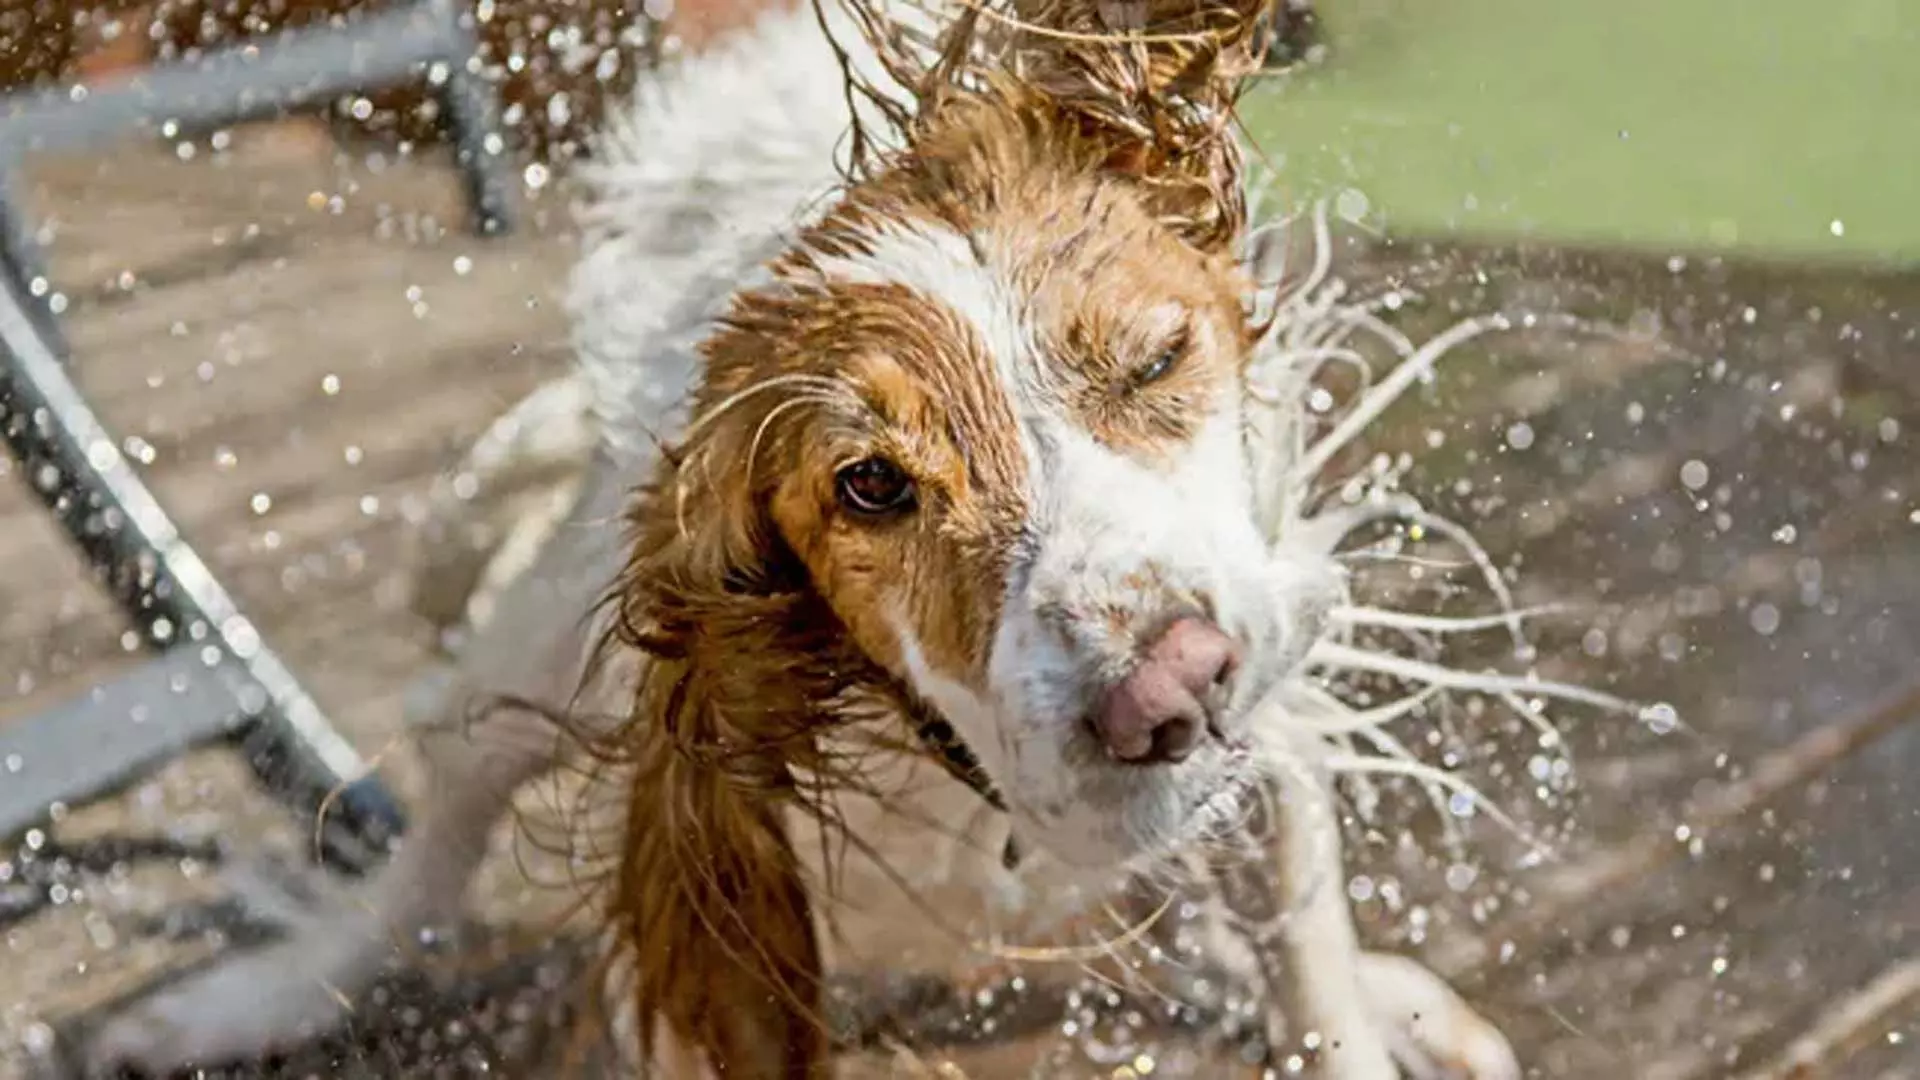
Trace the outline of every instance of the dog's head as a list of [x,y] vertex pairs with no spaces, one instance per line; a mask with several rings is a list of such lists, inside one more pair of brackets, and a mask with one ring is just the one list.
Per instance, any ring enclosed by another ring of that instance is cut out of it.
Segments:
[[863,660],[950,723],[1008,804],[1022,840],[1071,863],[1114,864],[1173,845],[1203,824],[1246,763],[1249,713],[1303,648],[1295,583],[1279,579],[1254,526],[1242,432],[1241,369],[1250,347],[1239,269],[1225,246],[1199,245],[1159,219],[1150,187],[1107,164],[1105,151],[996,108],[950,130],[905,171],[857,190],[780,265],[776,287],[742,298],[730,326],[710,343],[709,425],[674,476],[708,527],[727,520],[752,540],[750,578],[785,563],[781,587],[809,591]]
[[[1255,63],[1247,44],[1261,4],[1137,4],[1156,33],[1132,45],[1068,44],[1101,29],[1091,3],[1030,12],[1050,33],[1015,33],[991,69],[957,63],[964,45],[906,81],[918,106],[895,150],[874,157],[833,210],[798,236],[765,288],[743,294],[706,348],[707,369],[690,430],[638,507],[638,539],[621,606],[635,640],[658,658],[642,719],[671,744],[656,772],[707,781],[647,807],[642,840],[699,862],[708,898],[738,912],[779,906],[758,884],[791,871],[792,853],[762,836],[716,856],[712,839],[768,819],[770,806],[828,770],[816,738],[850,687],[933,711],[959,734],[1015,817],[1015,836],[1065,862],[1116,867],[1169,849],[1208,826],[1250,764],[1249,714],[1310,645],[1314,577],[1275,569],[1255,524],[1242,418],[1243,367],[1254,344],[1239,253],[1244,224],[1237,153],[1226,128],[1234,76]],[[795,928],[790,952],[767,946],[768,925],[745,917],[737,926],[785,987],[804,980],[811,946]],[[707,846],[672,840],[673,814]]]

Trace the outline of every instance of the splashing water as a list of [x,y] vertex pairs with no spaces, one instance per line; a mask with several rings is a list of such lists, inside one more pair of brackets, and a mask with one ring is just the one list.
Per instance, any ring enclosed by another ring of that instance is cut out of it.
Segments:
[[[1524,624],[1554,608],[1521,608],[1491,557],[1467,527],[1431,512],[1398,484],[1406,467],[1366,467],[1337,476],[1336,463],[1411,388],[1431,382],[1442,359],[1463,344],[1514,325],[1504,314],[1468,317],[1419,344],[1383,320],[1378,310],[1400,305],[1349,301],[1346,284],[1333,274],[1328,207],[1320,202],[1303,215],[1279,220],[1256,233],[1248,246],[1256,279],[1265,286],[1283,276],[1259,265],[1275,234],[1303,226],[1311,228],[1311,263],[1291,287],[1263,287],[1253,315],[1267,326],[1247,371],[1248,438],[1259,524],[1281,563],[1368,556],[1411,561],[1403,545],[1353,552],[1342,549],[1367,527],[1399,522],[1404,538],[1448,542],[1474,570],[1494,613],[1464,617],[1394,609],[1390,597],[1364,603],[1348,570],[1339,570],[1339,595],[1301,673],[1283,688],[1269,721],[1273,755],[1300,755],[1343,780],[1359,819],[1371,824],[1381,803],[1370,778],[1393,775],[1414,781],[1430,800],[1456,856],[1463,841],[1461,823],[1480,811],[1545,855],[1545,845],[1459,774],[1423,762],[1395,732],[1414,718],[1459,708],[1465,695],[1497,700],[1564,760],[1566,745],[1539,702],[1549,701],[1623,715],[1637,710],[1622,698],[1580,686],[1541,679],[1529,669],[1474,671],[1446,664],[1442,639],[1505,629],[1518,662],[1536,656]],[[1353,683],[1365,677],[1383,677],[1413,689],[1383,704],[1356,704]],[[1330,404],[1317,379],[1333,364],[1351,368],[1359,387],[1341,404]],[[1404,650],[1363,645],[1361,631],[1389,631],[1409,644]],[[1380,375],[1373,359],[1384,352],[1393,362]]]

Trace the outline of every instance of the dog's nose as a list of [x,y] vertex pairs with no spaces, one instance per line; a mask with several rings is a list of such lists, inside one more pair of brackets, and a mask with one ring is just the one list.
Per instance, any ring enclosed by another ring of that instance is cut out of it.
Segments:
[[1139,764],[1177,763],[1189,757],[1207,729],[1215,692],[1232,674],[1239,660],[1234,642],[1211,622],[1189,617],[1173,622],[1149,648],[1128,675],[1114,687],[1093,717],[1095,732],[1111,754],[1119,760]]

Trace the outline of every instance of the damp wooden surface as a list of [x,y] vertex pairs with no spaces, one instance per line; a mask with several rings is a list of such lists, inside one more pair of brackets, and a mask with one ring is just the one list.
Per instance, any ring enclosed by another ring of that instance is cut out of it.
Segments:
[[[1674,706],[1685,726],[1665,733],[1615,717],[1562,716],[1580,786],[1551,806],[1533,791],[1555,756],[1514,736],[1474,768],[1491,794],[1555,838],[1553,858],[1521,869],[1525,848],[1480,821],[1471,857],[1413,857],[1389,843],[1355,845],[1349,885],[1369,937],[1424,954],[1504,1026],[1536,1077],[1785,1077],[1807,1052],[1813,1075],[1867,1078],[1920,1075],[1920,797],[1911,778],[1920,768],[1920,378],[1920,279],[1536,251],[1461,249],[1406,243],[1346,250],[1346,272],[1360,290],[1405,289],[1400,324],[1431,330],[1458,313],[1499,309],[1550,316],[1453,358],[1433,388],[1390,416],[1369,449],[1419,451],[1409,482],[1521,572],[1522,598],[1592,601],[1539,627],[1540,670]],[[153,448],[145,473],[184,530],[363,753],[380,756],[404,793],[418,783],[398,738],[400,694],[432,653],[432,632],[406,605],[412,523],[433,480],[503,408],[565,364],[555,299],[571,243],[555,222],[484,243],[463,233],[454,175],[434,162],[342,169],[320,142],[245,132],[231,156],[184,162],[142,145],[37,167],[27,187],[45,220],[55,286],[69,296],[75,374],[115,434]],[[121,624],[12,476],[0,485],[0,664],[10,717],[82,690],[126,662]],[[109,996],[162,958],[115,941],[76,903],[6,931],[0,950],[25,979],[0,979],[0,1076],[48,1020]],[[243,844],[291,849],[301,838],[219,752],[204,752],[68,824],[74,832],[193,827]],[[477,891],[490,920],[529,923],[543,902],[501,857]],[[1063,1037],[953,1055],[968,1076],[1029,1075]],[[141,872],[148,904],[209,888],[170,867]],[[1043,1075],[1104,1074],[1082,1062]]]
[[[54,289],[65,296],[73,375],[101,416],[189,539],[350,740],[406,793],[418,783],[399,733],[402,695],[434,651],[435,633],[407,604],[415,531],[430,487],[496,415],[563,366],[562,325],[555,300],[570,261],[570,241],[539,223],[547,208],[532,202],[528,229],[485,241],[467,231],[456,173],[435,159],[375,170],[347,160],[311,125],[240,129],[231,153],[183,161],[169,148],[134,142],[97,156],[34,161],[21,187],[36,217]],[[126,626],[4,458],[0,465],[0,664],[7,698],[0,721],[80,693],[133,659],[121,640]],[[256,791],[232,754],[212,749],[181,760],[121,797],[75,811],[63,832],[152,832],[171,827],[234,837],[241,846],[297,853],[303,840],[290,817]],[[153,969],[161,949],[99,948],[75,905],[10,929],[0,947],[30,978],[0,978],[0,1076],[7,1076],[38,1020],[88,1003]],[[138,908],[186,897],[177,868],[138,872]]]

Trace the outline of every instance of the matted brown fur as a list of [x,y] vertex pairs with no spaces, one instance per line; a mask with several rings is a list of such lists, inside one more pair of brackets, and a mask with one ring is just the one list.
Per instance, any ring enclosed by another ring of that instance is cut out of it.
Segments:
[[[854,12],[918,107],[889,113],[898,130],[857,145],[848,198],[783,261],[784,288],[743,295],[705,349],[706,377],[694,400],[695,422],[633,503],[631,559],[609,598],[615,617],[606,647],[643,653],[630,723],[593,745],[626,776],[626,821],[604,900],[644,1051],[665,1034],[732,1077],[826,1076],[830,1046],[822,1015],[822,963],[808,881],[783,821],[794,810],[824,815],[822,789],[864,787],[861,762],[828,747],[853,716],[913,717],[924,711],[901,686],[885,634],[860,625],[862,604],[846,598],[884,560],[914,574],[908,536],[826,550],[828,486],[851,450],[822,435],[835,416],[926,407],[921,389],[890,381],[885,362],[863,373],[864,398],[821,384],[818,364],[861,364],[860,335],[884,332],[897,347],[962,332],[881,285],[808,289],[807,261],[857,247],[866,221],[936,218],[965,235],[970,216],[994,215],[1039,184],[1099,221],[1137,221],[1098,240],[1132,247],[1141,267],[1164,262],[1191,272],[1193,302],[1222,356],[1245,353],[1236,253],[1244,222],[1239,156],[1228,131],[1240,78],[1258,66],[1256,25],[1265,5],[1255,2],[1100,4],[1077,0],[966,10],[929,52],[907,46],[881,4],[853,0]],[[1017,449],[994,443],[1014,430],[977,362],[972,376],[950,362],[945,391],[960,420],[921,426],[919,475],[931,477],[945,499],[966,482],[991,489],[941,543],[943,555],[1002,558],[1020,521]],[[926,643],[952,660],[984,656],[998,598],[916,590],[916,598],[949,606],[931,620],[950,628]],[[1144,421],[1109,416],[1094,423],[1141,425],[1133,438],[1178,438],[1183,405],[1178,382],[1133,406]],[[877,749],[906,750],[913,739],[906,723]],[[964,339],[928,348],[964,357]],[[1114,18],[1136,32],[1116,38]]]

